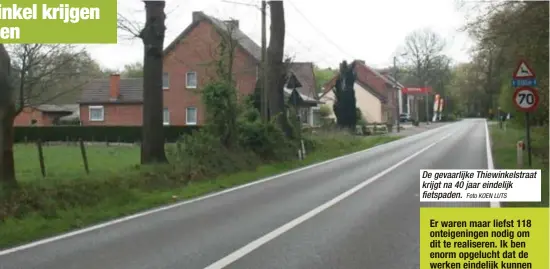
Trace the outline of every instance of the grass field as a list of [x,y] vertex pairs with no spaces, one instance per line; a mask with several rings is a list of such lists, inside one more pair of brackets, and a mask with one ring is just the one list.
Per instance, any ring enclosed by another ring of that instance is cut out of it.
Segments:
[[[43,146],[43,152],[46,171],[46,178],[42,178],[39,161],[37,145],[33,144],[17,144],[14,149],[14,154],[17,178],[21,182],[26,182],[36,180],[69,180],[82,178],[87,176],[84,169],[83,160],[79,146],[66,144]],[[87,145],[86,149],[90,175],[96,177],[100,174],[105,173],[110,173],[126,169],[139,163],[140,151],[139,146],[109,146],[97,144],[95,145]]]
[[[30,201],[39,203],[34,205],[37,209],[26,207],[25,215],[17,216],[10,215],[0,222],[0,249],[94,224],[103,221],[162,205],[167,204],[250,182],[255,180],[354,152],[399,139],[401,137],[375,136],[362,138],[349,136],[346,138],[324,136],[316,140],[321,143],[318,150],[310,152],[304,161],[291,161],[261,165],[252,171],[244,171],[191,182],[189,184],[179,183],[178,179],[164,179],[169,176],[152,170],[149,174],[153,180],[160,180],[159,184],[150,184],[138,177],[145,176],[134,169],[128,172],[122,171],[126,166],[136,165],[139,158],[139,147],[124,147],[88,146],[90,163],[91,175],[87,178],[82,167],[79,149],[75,146],[52,146],[44,149],[45,158],[51,160],[46,162],[52,172],[42,188],[36,189],[37,184],[32,179],[40,178],[40,170],[35,147],[17,145],[16,152],[18,160],[18,173],[26,176],[20,179],[28,181],[21,195],[30,196]],[[72,181],[58,182],[57,180],[65,177],[76,179],[80,177],[81,182],[76,184]],[[162,185],[162,182],[170,182],[175,184]],[[104,172],[106,176],[95,176]],[[16,204],[16,206],[28,206],[25,204]],[[121,172],[108,173],[117,170]],[[2,209],[0,203],[0,217]]]
[[[506,130],[498,128],[498,125],[489,125],[492,145],[492,150],[495,168],[500,169],[518,169],[517,164],[516,145],[517,141],[525,139],[525,131],[523,127],[511,125],[507,126]],[[512,207],[549,207],[549,179],[548,146],[548,129],[547,128],[533,128],[532,131],[532,169],[542,169],[542,202],[524,202],[518,203],[514,202],[504,203],[503,206]],[[524,168],[528,168],[527,152],[524,150]]]

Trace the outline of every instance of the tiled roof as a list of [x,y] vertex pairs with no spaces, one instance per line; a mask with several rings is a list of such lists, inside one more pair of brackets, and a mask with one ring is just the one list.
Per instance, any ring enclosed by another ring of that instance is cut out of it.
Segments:
[[[165,48],[164,53],[165,55],[171,51],[179,44],[181,40],[185,38],[190,31],[201,21],[206,21],[213,25],[218,31],[229,31],[228,24],[222,20],[208,15],[201,11],[193,12],[193,22],[184,30]],[[236,40],[241,47],[252,56],[255,60],[260,61],[261,59],[261,47],[257,45],[254,41],[238,28],[232,28],[232,35]]]
[[97,79],[92,81],[83,87],[81,97],[79,103],[86,103],[90,104],[97,103],[139,103],[143,101],[143,78],[120,78],[120,97],[115,101],[110,101],[110,79],[106,79]]
[[37,105],[36,109],[41,111],[48,112],[74,112],[79,111],[79,105],[77,104],[67,104],[63,105],[47,104]]
[[[370,67],[365,64],[361,61],[354,61],[355,65],[355,71],[357,75],[356,82],[363,85],[368,89],[372,91],[376,96],[382,100],[386,99],[388,95],[387,87],[393,87],[394,83],[387,77]],[[337,75],[324,85],[323,95],[332,90],[334,86],[339,75]]]
[[290,71],[295,75],[298,80],[303,86],[297,89],[300,94],[308,97],[312,99],[318,99],[318,95],[316,89],[316,79],[315,79],[313,63],[309,62],[293,62],[290,66]]

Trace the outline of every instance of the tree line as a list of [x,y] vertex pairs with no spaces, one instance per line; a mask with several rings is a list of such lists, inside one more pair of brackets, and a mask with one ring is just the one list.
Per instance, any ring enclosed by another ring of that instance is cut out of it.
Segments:
[[451,86],[452,97],[458,100],[455,111],[464,115],[473,116],[495,117],[499,111],[512,114],[514,121],[523,122],[524,118],[514,107],[512,99],[514,88],[512,84],[512,75],[521,59],[526,60],[534,70],[537,76],[537,87],[540,97],[539,109],[531,115],[532,124],[547,126],[549,117],[548,110],[549,88],[548,79],[548,59],[549,17],[547,1],[536,2],[532,1],[507,1],[505,2],[488,2],[479,4],[475,6],[465,6],[467,12],[477,14],[465,25],[464,29],[471,36],[475,43],[472,49],[472,58],[470,62],[461,64],[454,68]]

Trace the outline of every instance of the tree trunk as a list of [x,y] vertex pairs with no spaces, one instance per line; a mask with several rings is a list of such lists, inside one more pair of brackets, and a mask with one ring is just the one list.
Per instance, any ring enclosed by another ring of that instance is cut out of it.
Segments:
[[11,74],[11,61],[9,56],[3,45],[0,43],[0,183],[1,187],[6,187],[17,186],[14,167],[13,146],[13,122],[16,115],[14,93],[10,78]]
[[143,125],[142,130],[141,161],[142,164],[163,163],[167,162],[164,146],[163,111],[163,92],[162,87],[163,65],[163,48],[165,32],[165,15],[164,11],[165,5],[165,1],[145,1],[146,17],[146,24],[140,35],[144,45],[143,90]]
[[269,1],[271,15],[270,38],[269,45],[267,49],[267,73],[266,77],[267,83],[267,92],[269,99],[269,116],[276,116],[280,127],[288,137],[292,137],[292,129],[287,118],[287,112],[285,108],[284,91],[284,85],[286,76],[286,72],[283,61],[284,53],[285,29],[285,19],[284,14],[283,1]]
[[13,187],[17,186],[17,183],[15,173],[15,168],[13,151],[14,139],[14,134],[13,123],[16,113],[14,104],[12,104],[7,107],[0,114],[1,119],[0,134],[0,185],[9,187]]

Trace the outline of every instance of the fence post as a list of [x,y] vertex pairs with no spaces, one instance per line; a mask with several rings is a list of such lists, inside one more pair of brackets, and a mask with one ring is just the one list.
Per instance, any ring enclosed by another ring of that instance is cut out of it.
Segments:
[[516,146],[517,152],[517,168],[523,168],[523,158],[524,142],[520,140],[521,141],[518,141]]
[[85,170],[88,175],[89,173],[89,169],[87,157],[86,151],[83,140],[80,137],[79,141],[81,153]]
[[39,138],[36,143],[37,145],[39,161],[39,163],[41,171],[42,177],[45,177],[46,175],[45,165],[43,153],[42,142]]
[[304,143],[304,140],[301,140],[301,144],[302,154],[303,159],[307,158],[306,157],[306,151]]

